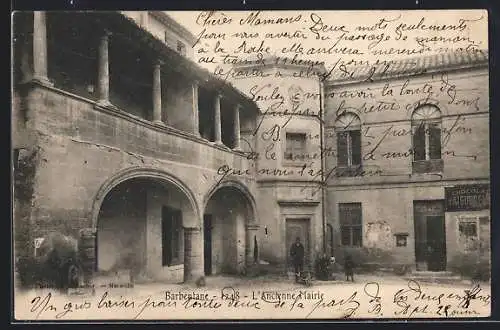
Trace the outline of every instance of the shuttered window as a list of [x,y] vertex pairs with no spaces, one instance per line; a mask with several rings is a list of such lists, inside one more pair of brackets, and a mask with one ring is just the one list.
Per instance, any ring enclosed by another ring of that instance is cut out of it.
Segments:
[[441,147],[441,114],[438,108],[433,105],[424,105],[415,110],[412,116],[412,138],[414,161],[434,160],[438,160],[442,158],[441,155],[442,152]]
[[306,133],[286,133],[286,150],[284,156],[285,159],[290,160],[300,159],[303,158],[306,152]]
[[341,234],[341,242],[343,246],[362,246],[362,214],[361,203],[339,203],[339,215]]
[[337,118],[335,125],[335,129],[337,132],[336,136],[337,140],[337,166],[342,167],[361,166],[361,123],[357,115],[350,113],[345,113]]

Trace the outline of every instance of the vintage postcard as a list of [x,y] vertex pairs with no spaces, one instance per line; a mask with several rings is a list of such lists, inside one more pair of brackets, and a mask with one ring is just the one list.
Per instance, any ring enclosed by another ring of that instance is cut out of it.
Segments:
[[487,10],[327,11],[25,11],[12,13],[12,129],[14,318],[18,321],[165,320],[386,319],[489,317],[491,313],[489,92],[488,17]]

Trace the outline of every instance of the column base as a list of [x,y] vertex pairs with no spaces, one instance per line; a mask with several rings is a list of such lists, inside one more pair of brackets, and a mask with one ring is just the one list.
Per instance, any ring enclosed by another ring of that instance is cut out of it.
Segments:
[[39,83],[39,84],[51,87],[55,86],[54,85],[54,84],[48,77],[44,76],[42,76],[34,75],[31,79],[32,82]]
[[159,120],[154,120],[153,123],[157,125],[163,126],[167,126],[166,125],[163,121]]
[[214,144],[221,147],[228,148],[222,141],[215,141]]
[[109,100],[98,100],[96,103],[97,106],[102,107],[108,108],[112,108],[117,110],[118,108],[112,104]]

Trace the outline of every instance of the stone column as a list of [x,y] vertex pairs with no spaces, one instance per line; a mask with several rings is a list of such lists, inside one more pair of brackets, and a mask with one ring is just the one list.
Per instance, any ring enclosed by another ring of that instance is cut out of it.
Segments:
[[98,57],[98,96],[99,98],[98,103],[105,106],[111,104],[109,100],[109,40],[110,32],[105,30],[101,37],[99,46]]
[[[258,261],[258,256],[260,253],[260,248],[258,245],[259,239],[258,235],[258,231],[260,226],[257,224],[247,224],[246,227],[246,247],[245,251],[246,259],[246,265],[247,269],[255,265]],[[258,251],[257,256],[257,260],[255,260],[255,241],[257,241],[257,247]]]
[[200,136],[199,127],[199,111],[198,98],[199,94],[198,89],[199,91],[199,85],[197,81],[192,82],[192,97],[193,97],[192,101],[193,121],[193,132],[196,136]]
[[35,11],[33,15],[34,20],[33,23],[33,79],[46,84],[51,84],[48,78],[48,70],[47,47],[47,38],[46,17],[46,13],[43,11]]
[[214,114],[215,134],[215,143],[221,145],[222,145],[221,128],[221,110],[220,101],[221,97],[220,94],[216,94],[215,98],[214,107]]
[[145,28],[146,29],[148,25],[149,19],[149,12],[147,11],[142,11],[140,17],[140,23],[141,27]]
[[152,89],[153,99],[153,121],[158,124],[163,124],[162,119],[162,105],[161,72],[161,64],[159,60],[154,64],[153,71],[153,85]]
[[233,149],[236,151],[240,151],[242,150],[240,144],[241,137],[240,132],[241,128],[240,127],[240,106],[236,105],[234,109],[234,124],[233,122],[234,128],[234,145]]
[[184,282],[190,282],[195,281],[204,275],[203,243],[201,235],[201,229],[197,227],[185,227],[184,230]]

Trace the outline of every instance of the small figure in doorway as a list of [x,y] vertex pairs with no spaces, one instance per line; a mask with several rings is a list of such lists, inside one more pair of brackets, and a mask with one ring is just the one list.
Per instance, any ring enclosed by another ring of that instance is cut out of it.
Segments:
[[351,255],[347,254],[346,255],[344,259],[344,270],[346,278],[346,281],[349,281],[350,278],[353,283],[354,281],[353,277],[354,269],[354,263],[352,259]]
[[290,250],[290,254],[294,268],[296,282],[299,282],[301,274],[303,270],[304,256],[304,247],[300,241],[300,237],[297,237],[295,243],[291,246]]

